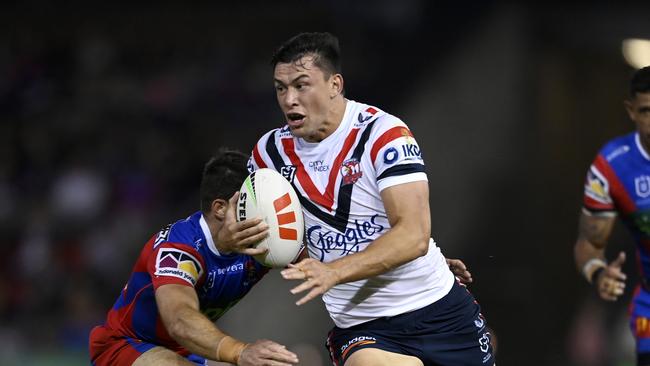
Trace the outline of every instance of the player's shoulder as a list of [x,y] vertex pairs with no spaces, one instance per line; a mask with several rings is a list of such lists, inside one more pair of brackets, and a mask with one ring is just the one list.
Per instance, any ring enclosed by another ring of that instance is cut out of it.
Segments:
[[288,125],[287,124],[283,125],[283,126],[271,129],[262,135],[258,140],[258,144],[263,144],[268,143],[269,139],[273,139],[277,141],[283,138],[292,138],[292,135]]
[[599,155],[605,158],[606,161],[611,162],[618,159],[628,156],[633,149],[635,144],[636,132],[632,132],[627,134],[615,137],[606,142],[599,151]]
[[402,120],[394,115],[383,110],[376,106],[349,100],[348,103],[352,103],[351,108],[351,118],[353,118],[355,128],[362,128],[371,124],[374,134],[378,132],[384,132],[395,127],[401,127],[408,128]]
[[184,248],[182,247],[192,248],[198,251],[198,248],[202,245],[203,238],[202,240],[200,220],[202,216],[200,211],[193,214],[188,217],[169,224],[158,232],[154,241],[154,248],[167,243],[173,243],[175,247]]

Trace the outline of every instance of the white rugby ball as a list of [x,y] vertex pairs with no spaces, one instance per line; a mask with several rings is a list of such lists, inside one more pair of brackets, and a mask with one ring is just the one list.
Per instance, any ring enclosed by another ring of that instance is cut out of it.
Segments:
[[262,168],[250,174],[241,186],[237,209],[237,218],[239,222],[249,218],[260,217],[269,225],[269,235],[255,246],[269,249],[265,254],[255,256],[256,260],[267,266],[275,268],[283,268],[296,259],[303,245],[304,223],[302,208],[297,195],[289,182],[280,174],[274,170],[266,168]]

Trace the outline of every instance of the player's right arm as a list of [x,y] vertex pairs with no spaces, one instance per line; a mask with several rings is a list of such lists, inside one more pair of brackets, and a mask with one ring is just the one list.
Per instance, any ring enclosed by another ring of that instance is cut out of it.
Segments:
[[578,236],[574,248],[574,258],[577,269],[581,272],[588,282],[594,284],[601,298],[611,301],[616,300],[624,291],[626,275],[620,270],[625,259],[625,255],[622,251],[614,262],[607,264],[605,257],[605,249],[612,231],[616,218],[616,207],[610,191],[610,181],[617,179],[603,156],[599,154],[594,161],[587,174],[584,190],[584,205],[579,222]]
[[202,356],[211,360],[227,362],[237,365],[257,365],[261,364],[292,365],[298,362],[297,356],[282,345],[268,340],[260,340],[251,344],[247,344],[228,335],[222,331],[204,315],[199,310],[199,300],[193,287],[176,284],[166,284],[157,288],[155,295],[160,316],[170,336],[192,353]]

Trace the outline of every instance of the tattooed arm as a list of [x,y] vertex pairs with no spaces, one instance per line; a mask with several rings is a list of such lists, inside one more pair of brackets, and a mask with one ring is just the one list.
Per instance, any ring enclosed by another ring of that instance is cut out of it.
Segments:
[[601,298],[611,301],[616,300],[624,291],[626,275],[620,270],[625,259],[625,255],[622,251],[614,262],[607,264],[605,257],[605,249],[608,240],[611,234],[616,217],[614,216],[595,216],[583,211],[580,218],[578,237],[574,249],[574,257],[577,268],[585,277],[590,283],[594,283]]

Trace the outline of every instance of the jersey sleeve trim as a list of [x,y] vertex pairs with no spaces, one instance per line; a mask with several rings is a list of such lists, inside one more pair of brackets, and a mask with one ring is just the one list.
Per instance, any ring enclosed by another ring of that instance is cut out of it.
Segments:
[[396,126],[386,131],[378,138],[374,142],[370,152],[371,160],[374,165],[376,157],[380,149],[384,147],[387,144],[396,139],[403,137],[413,137],[413,135],[407,127],[403,126]]
[[608,209],[596,209],[583,206],[582,211],[585,214],[589,216],[602,217],[615,217],[618,215],[617,211]]
[[377,181],[393,176],[401,175],[405,175],[414,173],[425,172],[424,164],[413,163],[411,164],[405,164],[397,165],[387,169],[381,174],[377,177]]
[[387,188],[398,185],[408,183],[419,181],[428,181],[426,174],[422,172],[414,173],[405,175],[393,176],[385,178],[378,182],[378,187],[380,192]]

